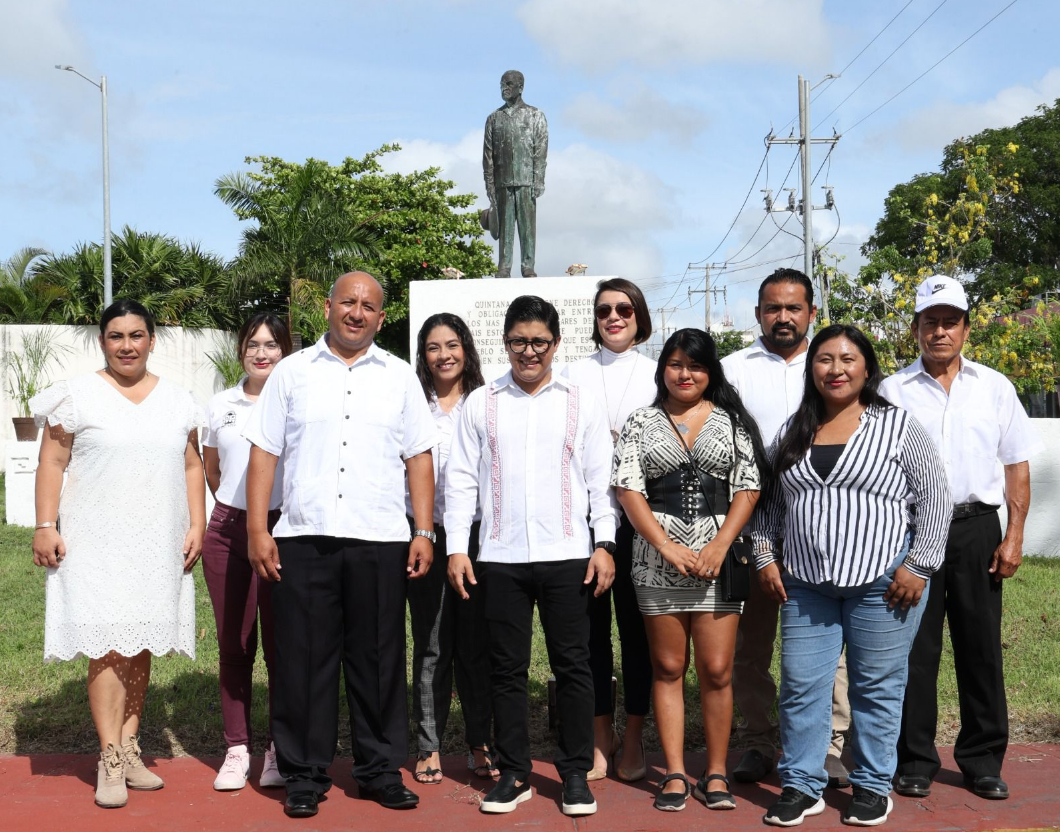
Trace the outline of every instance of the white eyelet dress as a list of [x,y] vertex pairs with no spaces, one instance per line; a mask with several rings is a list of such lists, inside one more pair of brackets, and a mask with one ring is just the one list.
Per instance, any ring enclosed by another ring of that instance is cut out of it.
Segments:
[[54,384],[31,400],[30,407],[39,424],[59,425],[74,436],[65,487],[59,502],[60,531],[67,553],[58,568],[47,570],[44,660],[49,661],[102,657],[112,650],[128,658],[148,649],[155,655],[174,653],[195,658],[195,610],[193,574],[183,572],[183,542],[190,525],[184,462],[188,433],[205,422],[205,413],[188,392],[162,378],[140,405],[130,402],[100,375],[92,373]]

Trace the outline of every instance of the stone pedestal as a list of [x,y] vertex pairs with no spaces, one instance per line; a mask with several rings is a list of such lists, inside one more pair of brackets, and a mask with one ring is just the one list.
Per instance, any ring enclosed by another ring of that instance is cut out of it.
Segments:
[[527,294],[538,295],[556,306],[560,316],[561,342],[553,365],[556,372],[561,372],[565,365],[590,355],[595,349],[591,336],[595,323],[592,304],[597,282],[608,278],[600,276],[566,276],[500,280],[490,279],[414,281],[410,283],[409,299],[410,343],[410,360],[415,363],[417,334],[423,323],[430,315],[440,312],[450,312],[461,317],[469,326],[481,359],[484,378],[488,381],[507,372],[509,365],[503,341],[503,322],[505,313],[513,298]]
[[34,497],[35,479],[40,443],[39,441],[31,442],[7,441],[5,445],[5,499],[6,521],[9,525],[34,526],[36,522]]

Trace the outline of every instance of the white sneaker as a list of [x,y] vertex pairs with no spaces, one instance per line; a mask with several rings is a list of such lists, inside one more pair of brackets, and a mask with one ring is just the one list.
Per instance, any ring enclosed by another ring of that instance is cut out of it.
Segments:
[[225,759],[213,784],[214,789],[220,791],[238,790],[245,786],[250,766],[250,755],[246,745],[238,745],[228,749]]
[[264,764],[259,781],[259,786],[263,788],[273,788],[284,787],[286,784],[286,778],[281,775],[278,770],[275,748],[274,742],[270,744],[265,754]]

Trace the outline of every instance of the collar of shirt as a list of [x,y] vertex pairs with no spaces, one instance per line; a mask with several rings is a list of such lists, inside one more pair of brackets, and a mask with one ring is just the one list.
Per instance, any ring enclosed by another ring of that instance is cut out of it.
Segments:
[[533,394],[526,393],[515,381],[511,370],[489,384],[489,388],[491,392],[499,391],[507,387],[511,389],[515,394],[535,398],[556,385],[566,391],[572,386],[571,381],[553,369],[549,382],[542,387]]
[[[935,384],[941,387],[941,385],[926,369],[923,362],[923,355],[921,354],[907,369],[905,374],[907,376],[902,383],[907,383],[921,376],[927,381]],[[962,354],[959,358],[959,367],[957,375],[959,377],[966,374],[978,378],[980,375],[977,363],[967,360]]]
[[312,349],[311,361],[332,359],[352,368],[369,361],[373,361],[385,365],[385,352],[375,342],[371,342],[366,352],[350,364],[330,350],[328,343],[328,334],[326,333],[309,349]]
[[224,391],[228,402],[241,406],[252,407],[255,403],[246,396],[244,391],[244,387],[249,377],[245,376],[234,386]]
[[[760,335],[748,349],[748,357],[763,357],[773,360],[782,362],[792,366],[805,363],[808,350],[804,350],[787,361],[781,356],[769,350]],[[804,339],[805,344],[809,343],[808,339]]]

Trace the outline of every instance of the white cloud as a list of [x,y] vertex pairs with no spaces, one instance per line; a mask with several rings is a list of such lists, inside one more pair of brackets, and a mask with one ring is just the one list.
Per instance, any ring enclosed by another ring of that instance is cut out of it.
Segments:
[[679,145],[687,145],[708,126],[707,114],[693,105],[673,103],[642,83],[636,83],[630,86],[624,85],[620,94],[609,99],[602,98],[594,93],[588,92],[577,95],[563,110],[562,117],[577,127],[584,135],[614,142],[638,142],[655,135],[660,135]]
[[[653,235],[674,225],[672,190],[655,175],[581,143],[562,148],[550,147],[545,192],[538,204],[537,228],[538,234],[536,269],[539,275],[562,275],[571,263],[587,263],[591,275],[620,274],[635,279],[661,272],[663,255]],[[442,168],[442,177],[453,180],[457,191],[477,194],[480,207],[487,207],[481,169],[481,133],[474,131],[453,145],[419,139],[399,142],[403,149],[382,159],[387,169],[405,172],[435,166]]]
[[[63,0],[32,0],[32,2],[12,2],[0,3],[0,77],[32,78],[45,69],[54,73],[53,64],[77,64],[87,56],[82,38],[71,23],[68,3]],[[87,67],[78,66],[83,73]]]
[[624,61],[647,67],[703,64],[730,61],[746,63],[816,63],[827,58],[832,49],[821,0],[615,0],[573,3],[568,0],[528,0],[516,12],[530,36],[564,63],[577,65],[590,70],[604,70]]
[[1060,95],[1060,67],[1054,67],[1037,82],[1030,85],[1015,85],[1003,89],[988,101],[960,103],[939,101],[918,110],[887,131],[887,135],[897,139],[904,149],[914,151],[930,148],[939,149],[958,138],[972,135],[986,129],[1014,125],[1021,119],[1034,113],[1036,106],[1045,103],[1052,104]]

